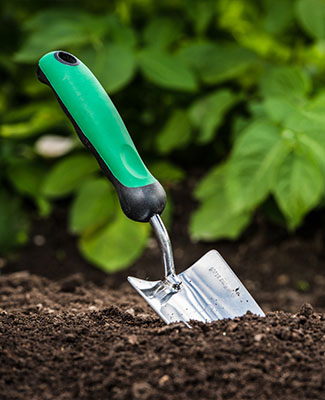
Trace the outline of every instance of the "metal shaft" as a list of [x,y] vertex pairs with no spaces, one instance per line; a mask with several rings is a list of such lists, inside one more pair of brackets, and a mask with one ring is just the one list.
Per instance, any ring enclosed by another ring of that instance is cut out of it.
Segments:
[[167,231],[159,215],[156,214],[151,217],[149,221],[155,234],[157,240],[162,253],[162,259],[164,268],[165,278],[171,277],[175,277],[176,275],[172,248],[169,236]]

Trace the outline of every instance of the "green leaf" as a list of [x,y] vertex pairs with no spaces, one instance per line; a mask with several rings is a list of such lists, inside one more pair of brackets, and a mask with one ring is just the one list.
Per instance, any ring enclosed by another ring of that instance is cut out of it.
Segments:
[[[135,48],[137,42],[137,38],[136,33],[131,27],[121,23],[117,16],[113,12],[113,14],[106,16],[104,14],[103,19],[104,23],[108,30],[108,37],[110,41],[116,44],[120,45],[124,47]],[[94,18],[95,24],[98,18],[97,14]]]
[[21,48],[15,55],[14,60],[20,62],[32,63],[39,59],[42,54],[54,49],[71,45],[75,46],[90,42],[91,37],[87,29],[89,20],[86,15],[81,12],[76,11],[72,12],[61,10],[48,10],[39,13],[28,21],[26,28],[33,31],[31,34],[27,35],[27,40]]
[[206,66],[209,57],[216,52],[217,46],[215,43],[205,40],[201,40],[199,41],[195,41],[186,43],[183,47],[181,47],[177,54],[184,62],[192,67],[199,72],[203,71]]
[[295,112],[289,113],[287,117],[283,123],[287,129],[291,129],[297,132],[301,132],[310,134],[317,133],[323,133],[325,128],[325,114],[322,112],[314,111],[306,107],[302,108],[296,108]]
[[48,8],[50,9],[45,9],[24,20],[24,29],[31,31],[41,31],[51,25],[55,25],[59,21],[69,22],[73,25],[77,23],[80,23],[88,19],[88,15],[84,12],[80,10],[76,10],[61,8]]
[[260,92],[266,97],[271,96],[297,99],[301,98],[311,90],[311,81],[309,77],[302,68],[290,66],[281,66],[279,67],[272,67],[264,73],[260,82]]
[[294,2],[291,0],[283,0],[279,1],[267,0],[263,2],[266,6],[266,11],[265,16],[263,20],[263,24],[265,29],[272,34],[280,34],[292,24],[293,24],[293,20],[294,8],[293,10]]
[[314,158],[322,167],[324,171],[324,177],[325,175],[325,136],[323,131],[316,131],[314,132],[310,132],[307,134],[299,134],[299,141],[301,145],[305,147],[305,150],[309,152],[310,156]]
[[299,147],[303,147],[306,152],[322,167],[325,175],[325,136],[324,132],[325,126],[325,121],[324,112],[313,111],[310,107],[302,109],[297,109],[296,112],[289,114],[283,124],[291,135],[295,135]]
[[53,107],[49,104],[40,104],[36,103],[11,112],[6,118],[0,129],[0,136],[11,138],[22,138],[36,135],[48,129],[53,127],[64,120],[64,115],[57,107]]
[[46,197],[56,198],[65,196],[70,194],[81,185],[87,176],[98,170],[98,166],[95,160],[91,155],[83,154],[75,154],[65,158],[54,165],[54,166],[50,171],[44,181],[42,188],[42,192]]
[[22,162],[16,163],[9,165],[7,171],[7,175],[15,189],[23,195],[27,195],[35,199],[40,196],[41,186],[44,179],[46,175],[46,171],[43,165],[35,162],[24,161]]
[[281,210],[287,218],[289,228],[294,229],[300,224],[303,218],[320,200],[321,196],[324,191],[324,184],[322,172],[318,164],[317,164],[305,154],[292,152],[281,165],[278,171],[274,188],[274,196]]
[[103,86],[110,94],[112,94],[120,90],[124,87],[131,81],[135,74],[136,68],[136,59],[132,48],[115,44],[106,44],[104,47],[97,51],[95,49],[91,48],[81,51],[80,58],[92,71]]
[[165,160],[163,161],[158,161],[154,163],[149,166],[149,170],[151,171],[152,175],[156,177],[156,179],[162,183],[167,185],[181,182],[185,177],[185,172],[181,168],[170,162]]
[[325,38],[325,0],[298,0],[296,3],[296,11],[298,20],[307,33],[313,38],[321,40]]
[[325,91],[323,90],[319,92],[318,92],[316,96],[312,99],[311,99],[309,103],[309,107],[310,111],[319,112],[324,114],[325,112]]
[[252,117],[252,119],[258,119],[267,118],[267,114],[263,103],[260,100],[256,99],[257,100],[252,100],[247,104],[248,108],[249,111]]
[[295,104],[287,98],[283,97],[277,97],[269,96],[265,98],[263,105],[266,111],[272,121],[280,123],[285,121],[291,113],[295,112],[297,108]]
[[23,210],[20,199],[11,195],[2,189],[0,193],[0,255],[3,255],[8,252],[13,250],[16,246],[24,243],[28,240],[29,220],[27,214]]
[[211,22],[214,18],[217,10],[216,4],[213,0],[211,1],[196,1],[192,2],[190,6],[186,8],[185,12],[186,12],[194,28],[197,35],[201,35],[201,34],[205,33]]
[[91,262],[106,272],[111,273],[126,268],[138,258],[142,253],[146,246],[150,230],[149,224],[143,224],[132,221],[125,217],[122,211],[118,211],[118,216],[114,221],[100,230],[95,232],[91,235],[82,236],[79,244],[82,254]]
[[298,106],[292,102],[282,98],[270,98],[265,101],[265,105],[274,120],[281,123],[284,128],[286,128],[283,132],[287,138],[291,136],[298,145],[308,151],[310,156],[314,158],[317,162],[325,167],[325,137],[324,133],[325,125],[325,116],[324,112],[325,100],[321,95],[302,105]]
[[195,199],[203,201],[223,191],[225,183],[226,177],[226,171],[227,165],[225,162],[224,164],[220,164],[215,167],[204,176],[200,181],[196,187],[194,191],[194,195]]
[[298,280],[296,283],[296,287],[299,291],[303,292],[307,292],[310,291],[310,283],[308,281],[304,280]]
[[183,47],[179,53],[179,56],[197,71],[202,81],[208,84],[215,84],[239,77],[244,72],[255,63],[257,59],[255,54],[250,51],[235,44],[222,45],[209,42],[195,42]]
[[220,239],[236,239],[249,223],[251,216],[249,212],[245,211],[237,211],[232,208],[232,203],[229,198],[229,194],[227,190],[227,172],[228,164],[221,164],[211,170],[199,183],[195,190],[194,195],[196,199],[201,201],[199,208],[192,213],[190,223],[190,233],[192,238],[196,240],[206,240],[208,241]]
[[197,81],[195,76],[189,67],[178,57],[157,49],[148,48],[140,52],[138,57],[141,70],[146,78],[150,81],[164,88],[182,91],[195,91],[197,88]]
[[196,142],[204,144],[212,140],[217,129],[221,124],[225,115],[230,108],[234,105],[238,98],[229,89],[222,89],[206,96],[200,98],[192,104],[189,110],[189,114],[191,121],[195,127],[199,129],[199,135]]
[[238,138],[249,124],[250,124],[251,120],[251,119],[247,117],[243,117],[242,115],[237,115],[239,116],[235,116],[233,120],[231,136],[231,143],[233,144]]
[[[226,202],[216,201],[216,197],[210,200],[205,202],[191,215],[190,226],[190,235],[195,240],[215,241],[221,239],[236,239],[246,227],[250,221],[250,213],[246,212],[246,211],[238,213],[228,209]],[[220,203],[221,208],[218,207]]]
[[41,196],[36,199],[36,203],[38,208],[38,210],[40,217],[44,218],[48,217],[51,213],[53,208],[53,202],[52,204],[49,200],[42,196]]
[[[129,27],[122,25],[115,15],[91,15],[79,10],[52,9],[43,11],[27,21],[24,26],[25,30],[30,32],[25,43],[19,51],[15,55],[14,59],[19,62],[35,62],[43,54],[56,48],[78,47],[91,44],[95,45],[102,53],[102,46],[105,36],[109,36],[109,42],[112,46],[116,45],[129,49],[134,48],[136,42],[136,38],[133,30]],[[121,64],[121,68],[127,68],[127,65]],[[110,56],[114,57],[113,51]]]
[[227,188],[229,195],[229,199],[232,203],[234,209],[239,211],[244,210],[249,210],[255,207],[265,199],[271,190],[279,166],[289,150],[289,146],[286,138],[282,137],[280,128],[265,120],[255,121],[246,128],[239,137],[235,144],[230,158],[228,163],[227,174]]
[[71,206],[69,212],[69,229],[72,234],[87,232],[86,233],[91,232],[102,226],[112,218],[116,210],[116,197],[113,193],[109,183],[106,178],[96,178],[87,181],[81,185]]
[[178,40],[181,34],[181,30],[179,24],[177,25],[173,19],[165,17],[157,17],[150,20],[144,31],[143,36],[145,42],[148,46],[152,46],[161,48],[165,48],[177,40]]
[[156,139],[156,144],[158,152],[162,154],[165,154],[177,149],[183,148],[190,141],[191,135],[191,127],[190,123],[189,118],[186,112],[182,110],[175,110],[171,115],[163,128],[159,133]]

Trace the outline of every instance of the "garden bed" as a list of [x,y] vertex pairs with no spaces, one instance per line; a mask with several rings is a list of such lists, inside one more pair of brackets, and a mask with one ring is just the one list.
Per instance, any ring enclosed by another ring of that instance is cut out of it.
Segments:
[[0,348],[0,386],[2,399],[182,399],[325,399],[325,316],[315,313],[311,305],[304,305],[297,314],[281,312],[271,312],[264,318],[249,315],[233,320],[224,320],[205,325],[197,322],[192,330],[181,324],[165,326],[128,285],[122,285],[119,290],[110,290],[85,281],[81,275],[73,275],[55,282],[24,272],[19,272],[0,278]]
[[213,244],[191,243],[186,232],[187,220],[190,210],[184,211],[184,202],[176,200],[175,221],[171,233],[178,272],[186,268],[211,248],[217,248],[239,276],[268,315],[265,319],[250,315],[234,320],[217,321],[211,324],[195,324],[192,330],[181,324],[166,326],[126,282],[127,275],[153,279],[161,277],[160,254],[154,240],[140,259],[129,270],[107,275],[89,265],[79,256],[74,238],[65,233],[66,218],[65,205],[58,207],[52,218],[45,222],[35,221],[30,244],[25,247],[17,259],[7,263],[0,278],[0,387],[1,399],[164,399],[325,399],[325,299],[323,214],[311,215],[303,230],[291,237],[283,229],[270,226],[259,216],[240,242],[220,242]]

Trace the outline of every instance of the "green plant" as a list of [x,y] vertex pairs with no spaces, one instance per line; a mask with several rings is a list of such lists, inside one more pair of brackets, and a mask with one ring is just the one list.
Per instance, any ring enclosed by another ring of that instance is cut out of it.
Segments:
[[[191,229],[194,238],[213,239],[220,237],[234,238],[246,227],[250,220],[250,216],[255,209],[266,200],[269,195],[273,195],[286,220],[289,229],[294,229],[300,225],[306,213],[321,203],[324,192],[325,142],[324,93],[308,99],[306,95],[311,86],[308,76],[291,67],[275,67],[264,75],[260,85],[261,98],[257,111],[253,117],[237,135],[233,143],[232,151],[225,163],[214,168],[200,183],[196,189],[194,196],[203,203],[192,218]],[[208,218],[217,206],[223,209],[223,217],[212,220]]]
[[[0,233],[0,247],[2,251],[27,240],[31,200],[41,216],[47,216],[59,198],[71,199],[68,222],[70,233],[78,235],[81,252],[92,262],[109,272],[125,267],[141,254],[147,243],[149,232],[148,227],[123,219],[113,190],[101,176],[96,162],[80,145],[70,125],[46,87],[38,83],[34,72],[37,61],[46,52],[60,48],[74,53],[90,67],[112,97],[144,159],[156,177],[168,188],[186,178],[188,167],[209,169],[193,191],[199,205],[192,215],[189,228],[192,238],[197,240],[236,239],[248,225],[257,207],[265,211],[272,197],[276,206],[274,217],[281,213],[289,229],[294,230],[310,210],[322,205],[324,194],[325,127],[324,54],[324,0],[247,1],[243,0],[194,1],[117,0],[109,3],[84,1],[79,9],[61,4],[57,8],[38,1],[36,13],[25,4],[7,3],[3,5],[2,21],[7,37],[12,37],[12,46],[5,47],[0,55],[0,68],[7,77],[0,96],[0,110],[2,115],[0,159],[2,165],[0,179],[5,190],[2,199],[13,198],[12,202],[0,199],[0,214],[13,229],[14,234]],[[165,214],[170,224],[172,212],[171,206]]]

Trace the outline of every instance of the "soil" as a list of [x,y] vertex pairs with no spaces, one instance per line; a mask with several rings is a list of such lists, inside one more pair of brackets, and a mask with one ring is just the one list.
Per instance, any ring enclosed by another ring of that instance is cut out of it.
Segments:
[[175,399],[325,399],[325,316],[315,313],[311,305],[305,304],[298,313],[272,312],[263,318],[248,314],[242,318],[218,321],[211,324],[196,323],[192,330],[181,324],[165,325],[141,300],[131,288],[123,285],[119,291],[101,288],[90,282],[85,282],[79,274],[55,282],[24,272],[19,272],[0,278],[0,349],[0,386],[2,399]]
[[208,324],[193,323],[193,330],[181,324],[165,325],[126,282],[126,275],[152,279],[160,278],[162,273],[159,250],[153,240],[140,259],[129,269],[113,275],[107,275],[85,262],[78,253],[76,239],[66,233],[66,204],[59,204],[52,218],[46,221],[34,221],[32,240],[15,259],[0,262],[3,266],[0,278],[0,399],[154,399],[316,399],[325,400],[325,338],[324,213],[319,211],[308,217],[304,228],[290,236],[283,228],[270,225],[258,213],[253,224],[240,241],[234,242],[223,241],[210,244],[190,242],[186,229],[189,213],[193,206],[184,195],[189,188],[174,188],[175,222],[171,231],[177,270],[185,269],[211,248],[218,249],[268,315],[265,319],[250,314],[234,320],[223,320]]

